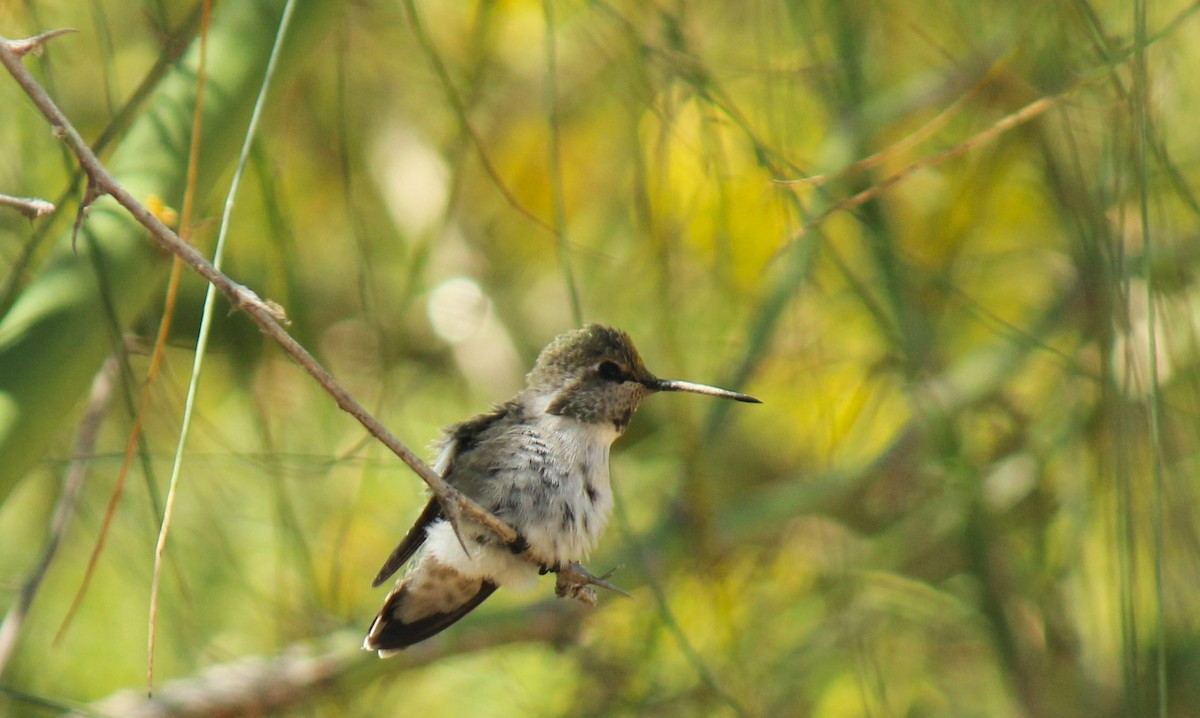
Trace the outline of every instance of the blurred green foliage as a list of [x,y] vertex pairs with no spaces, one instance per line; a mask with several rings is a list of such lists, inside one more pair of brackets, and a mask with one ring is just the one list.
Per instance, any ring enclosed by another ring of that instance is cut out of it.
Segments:
[[[591,568],[623,567],[614,579],[635,597],[604,596],[594,611],[554,601],[548,578],[534,595],[500,595],[431,643],[384,662],[353,649],[382,597],[368,582],[424,501],[421,484],[241,317],[219,307],[183,474],[158,616],[157,687],[161,698],[190,680],[198,695],[233,691],[253,666],[279,667],[241,692],[259,701],[274,693],[297,646],[332,660],[327,678],[296,686],[282,712],[295,715],[697,716],[1200,716],[1200,505],[1191,472],[1198,435],[1196,132],[1197,5],[1180,2],[633,2],[359,2],[312,19],[275,86],[233,217],[227,273],[287,308],[295,335],[411,447],[516,390],[540,346],[579,319],[624,327],[656,374],[745,388],[765,406],[732,406],[684,396],[654,397],[613,450],[619,508]],[[144,704],[146,616],[154,548],[204,286],[186,276],[162,377],[153,385],[140,454],[80,611],[55,641],[99,534],[149,359],[134,351],[111,401],[70,526],[0,679],[0,714],[49,715],[86,704],[108,716],[134,713],[97,702],[121,690]],[[173,57],[170,28],[196,29],[194,1],[0,3],[0,34],[14,38],[68,25],[80,29],[26,62],[87,139],[104,133],[160,58]],[[19,389],[36,398],[66,375],[74,388],[20,445],[42,446],[5,489],[0,520],[0,607],[11,606],[39,556],[99,352],[72,351],[74,334],[53,349],[0,364],[0,376],[35,363],[52,379]],[[76,170],[18,87],[0,76],[0,193],[58,199]],[[60,262],[88,262],[65,246],[80,192],[38,223],[0,211],[0,260],[5,322]],[[194,241],[210,253],[226,187],[245,119],[212,125]],[[162,267],[91,284],[97,307],[128,285],[152,289],[150,303],[96,330],[111,353],[125,334],[151,342],[162,310]],[[274,39],[267,32],[212,47],[211,77],[219,87],[233,53],[262,58]],[[148,155],[127,150],[121,169],[183,170],[184,145],[167,141]],[[164,94],[165,81],[130,110],[133,127]],[[238,3],[216,5],[212,35],[218,38]],[[119,122],[108,158],[137,141]],[[178,183],[157,189],[168,206],[182,206]]]

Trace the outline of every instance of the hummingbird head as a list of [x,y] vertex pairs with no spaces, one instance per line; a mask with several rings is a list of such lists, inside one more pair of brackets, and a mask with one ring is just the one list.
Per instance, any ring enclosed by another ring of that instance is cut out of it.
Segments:
[[536,394],[549,395],[548,413],[570,417],[588,423],[611,423],[618,435],[625,430],[641,400],[653,393],[661,391],[683,391],[754,403],[761,403],[750,396],[706,385],[682,381],[659,379],[647,370],[631,339],[624,331],[590,323],[579,329],[560,335],[544,348],[527,378],[528,390]]

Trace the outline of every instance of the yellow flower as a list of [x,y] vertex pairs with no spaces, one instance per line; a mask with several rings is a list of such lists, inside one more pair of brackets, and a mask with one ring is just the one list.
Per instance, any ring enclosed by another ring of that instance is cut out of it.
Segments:
[[146,198],[145,203],[148,210],[158,219],[166,225],[173,228],[178,220],[178,212],[164,203],[161,197],[152,193]]

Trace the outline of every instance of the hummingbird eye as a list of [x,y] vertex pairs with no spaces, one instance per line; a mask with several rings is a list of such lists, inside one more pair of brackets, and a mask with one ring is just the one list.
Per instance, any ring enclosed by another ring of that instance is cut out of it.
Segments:
[[615,362],[608,360],[601,362],[597,368],[598,373],[601,378],[610,381],[620,382],[625,380],[626,378],[620,366]]

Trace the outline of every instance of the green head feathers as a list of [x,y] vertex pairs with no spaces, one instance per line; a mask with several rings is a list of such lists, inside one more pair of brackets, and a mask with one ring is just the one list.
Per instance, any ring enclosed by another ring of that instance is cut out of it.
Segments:
[[623,331],[595,324],[589,324],[577,330],[560,335],[541,352],[533,369],[527,376],[528,392],[539,395],[550,395],[546,410],[550,414],[567,416],[583,422],[596,424],[611,423],[619,434],[624,431],[641,400],[652,393],[662,391],[689,392],[753,403],[759,401],[746,395],[706,385],[676,380],[660,380],[648,371],[628,335]]

